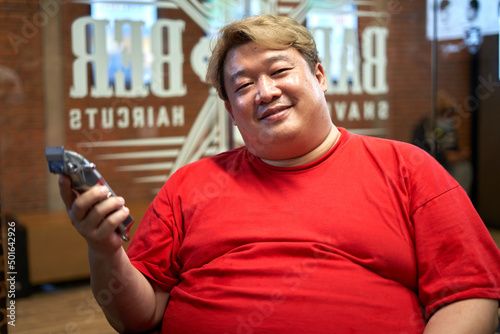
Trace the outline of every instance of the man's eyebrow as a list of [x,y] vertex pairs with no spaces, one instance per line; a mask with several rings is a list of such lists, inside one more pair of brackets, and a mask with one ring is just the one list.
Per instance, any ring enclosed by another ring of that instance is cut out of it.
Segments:
[[230,76],[229,81],[231,83],[235,83],[233,82],[237,81],[238,77],[243,76],[246,71],[244,69],[240,69],[242,70],[239,70]]
[[271,64],[278,61],[288,61],[291,59],[285,54],[280,54],[267,58],[264,62],[264,64]]
[[[262,62],[266,65],[270,65],[276,62],[281,61],[289,61],[290,59],[287,55],[283,54],[279,54],[281,55],[275,55],[266,59]],[[229,80],[233,83],[241,76],[245,74],[246,70],[245,69],[241,69],[236,72],[230,76]]]

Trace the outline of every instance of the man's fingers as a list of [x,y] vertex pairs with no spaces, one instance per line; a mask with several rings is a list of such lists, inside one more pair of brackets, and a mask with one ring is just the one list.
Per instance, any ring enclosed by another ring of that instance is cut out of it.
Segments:
[[95,231],[104,239],[108,239],[110,234],[116,234],[115,232],[121,222],[122,223],[126,218],[129,214],[129,209],[125,207],[121,207],[109,214],[98,227]]
[[[88,190],[83,193],[78,195],[73,204],[70,210],[71,212],[70,214],[76,222],[84,219],[89,213],[93,207],[102,201],[106,199],[109,193],[109,189],[105,186],[94,186]],[[101,218],[99,221],[103,219]]]
[[92,209],[87,216],[87,220],[95,222],[94,228],[98,226],[111,214],[122,207],[124,204],[124,199],[121,197],[112,197],[106,200],[106,198],[95,204]]
[[70,210],[76,197],[75,193],[74,192],[71,187],[71,180],[68,176],[64,175],[59,175],[59,185],[60,195],[68,211]]
[[129,209],[124,207],[125,202],[122,197],[113,197],[108,187],[100,185],[95,186],[82,193],[78,194],[71,187],[71,179],[65,175],[60,175],[59,180],[60,195],[67,209],[71,221],[76,229],[87,241],[90,247],[107,251],[109,249],[115,249],[121,245],[123,241],[119,235],[115,231],[119,224],[125,220],[129,213]]
[[129,209],[124,207],[124,199],[121,197],[111,197],[100,202],[93,206],[84,220],[77,224],[77,228],[82,235],[95,247],[101,247],[107,243],[116,244],[117,242],[121,242],[121,238],[115,231],[120,223],[122,223],[127,217],[129,213]]

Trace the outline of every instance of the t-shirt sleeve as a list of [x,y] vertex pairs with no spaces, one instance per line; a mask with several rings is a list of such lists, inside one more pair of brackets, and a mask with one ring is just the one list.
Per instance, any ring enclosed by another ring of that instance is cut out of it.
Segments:
[[146,212],[135,233],[127,250],[127,253],[132,264],[147,277],[157,283],[160,287],[166,291],[170,291],[174,285],[178,284],[178,274],[180,270],[179,262],[177,259],[177,254],[180,247],[182,235],[175,218],[175,212],[171,201],[164,186]]
[[[426,196],[425,201],[418,203],[412,214],[414,229],[418,276],[418,291],[420,299],[425,309],[426,317],[430,317],[439,308],[455,301],[472,298],[479,298],[500,299],[500,252],[464,190],[435,162],[431,161],[418,172],[420,176],[413,180],[414,189],[420,187],[414,183],[424,184]],[[413,194],[418,198],[424,197],[415,190]]]

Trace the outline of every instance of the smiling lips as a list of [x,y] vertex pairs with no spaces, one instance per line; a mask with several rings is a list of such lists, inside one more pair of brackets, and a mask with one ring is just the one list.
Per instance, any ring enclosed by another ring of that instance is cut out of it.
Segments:
[[268,119],[272,116],[280,113],[285,110],[286,110],[292,106],[288,105],[283,105],[281,106],[277,106],[270,108],[265,109],[263,113],[258,116],[258,119],[261,120]]

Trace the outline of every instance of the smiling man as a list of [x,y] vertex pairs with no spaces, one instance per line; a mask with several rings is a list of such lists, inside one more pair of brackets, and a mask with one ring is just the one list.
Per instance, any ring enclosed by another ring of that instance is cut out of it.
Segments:
[[[269,163],[282,165],[284,160],[297,158],[314,151],[323,141],[328,150],[339,136],[339,132],[332,124],[324,95],[327,87],[323,66],[318,62],[311,67],[297,49],[289,48],[282,50],[270,50],[253,41],[228,51],[224,67],[224,84],[227,96],[225,105],[242,136],[248,149],[254,154]],[[310,156],[313,160],[325,152],[317,156]]]
[[129,215],[122,198],[107,198],[107,189],[96,187],[77,197],[71,192],[69,179],[61,177],[61,193],[73,223],[88,242],[93,290],[111,324],[120,332],[143,332],[155,329],[164,333],[491,333],[496,329],[500,278],[500,253],[464,191],[450,175],[428,154],[412,145],[394,141],[354,135],[332,124],[325,99],[326,81],[311,34],[301,25],[286,17],[258,16],[231,23],[222,29],[208,66],[207,79],[217,90],[245,142],[245,146],[187,165],[179,170],[167,181],[143,218],[126,253],[121,246],[121,239],[113,230]]

